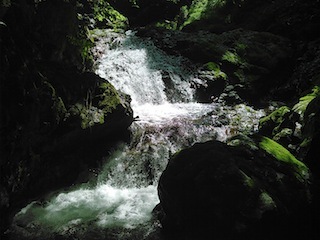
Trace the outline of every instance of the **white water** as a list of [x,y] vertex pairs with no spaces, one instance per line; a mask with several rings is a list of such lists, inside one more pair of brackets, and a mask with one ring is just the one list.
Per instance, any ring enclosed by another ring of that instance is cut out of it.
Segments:
[[[236,131],[248,130],[254,130],[257,124],[257,119],[263,114],[241,104],[233,108],[216,103],[208,104],[196,103],[193,98],[194,91],[192,87],[193,83],[199,81],[190,69],[186,69],[183,58],[169,56],[158,49],[149,41],[143,41],[129,32],[125,34],[110,33],[97,44],[96,51],[99,56],[97,62],[97,73],[109,81],[119,90],[131,95],[133,110],[138,119],[130,128],[133,134],[132,143],[120,145],[116,151],[109,157],[105,159],[106,164],[97,178],[97,182],[94,187],[85,184],[67,192],[55,195],[44,202],[37,201],[30,204],[20,211],[15,217],[16,231],[29,239],[54,239],[57,235],[77,239],[131,239],[131,234],[139,235],[138,239],[147,239],[154,230],[154,223],[150,222],[152,210],[159,201],[157,195],[157,182],[171,155],[180,150],[197,142],[215,139],[224,141],[226,137]],[[227,124],[219,124],[223,120]],[[134,229],[140,229],[137,234]]]

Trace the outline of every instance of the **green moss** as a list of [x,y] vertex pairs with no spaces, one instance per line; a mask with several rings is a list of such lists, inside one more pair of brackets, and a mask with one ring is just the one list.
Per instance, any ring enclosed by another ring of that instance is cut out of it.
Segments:
[[255,184],[255,181],[241,170],[240,171],[240,172],[243,177],[243,181],[244,185],[251,189],[254,188]]
[[84,33],[85,32],[81,32],[77,35],[79,36],[68,36],[68,40],[71,44],[77,48],[81,56],[83,64],[86,65],[92,65],[93,61],[93,56],[91,50],[94,45],[94,41],[88,36],[88,32]]
[[181,29],[190,24],[194,22],[202,19],[207,17],[208,13],[213,14],[211,13],[215,11],[215,9],[220,8],[225,5],[226,1],[224,0],[193,0],[189,8],[187,6],[183,6],[181,9],[180,16],[180,23],[181,21],[180,29]]
[[258,146],[257,148],[255,141],[250,137],[245,134],[239,134],[233,137],[228,140],[228,145],[233,146],[244,146],[249,149],[253,151],[254,151],[258,150]]
[[87,98],[81,103],[79,102],[71,106],[68,113],[70,117],[76,119],[76,125],[80,125],[82,129],[90,128],[97,124],[102,124],[106,122],[108,115],[114,111],[117,108],[120,103],[121,105],[121,100],[118,93],[114,87],[108,82],[98,82],[96,88],[92,92],[88,90]]
[[187,18],[183,24],[182,27],[184,27],[197,20],[200,20],[204,12],[205,12],[208,5],[208,0],[196,0],[194,1],[193,1],[188,11]]
[[96,124],[103,124],[105,120],[104,112],[96,107],[91,106],[87,106],[83,104],[79,103],[77,103],[71,107],[69,111],[70,115],[75,117],[80,120],[80,126],[82,129],[86,129],[91,127],[95,125]]
[[266,192],[262,192],[259,197],[260,199],[261,204],[263,204],[264,208],[271,209],[275,208],[276,206],[275,202],[274,201],[270,195]]
[[274,111],[270,114],[269,115],[264,117],[259,120],[259,128],[263,127],[263,126],[271,121],[271,122],[275,123],[276,127],[280,126],[281,123],[285,120],[285,116],[289,113],[291,112],[290,108],[286,106],[283,106]]
[[271,139],[267,137],[262,137],[260,142],[259,143],[259,147],[271,155],[276,159],[280,161],[291,165],[299,172],[301,172],[307,170],[307,169],[306,165],[298,160],[285,148],[276,142]]
[[292,136],[293,132],[293,130],[289,128],[285,128],[283,129],[273,137],[273,140],[278,141],[282,139],[283,138],[289,137]]
[[121,102],[120,98],[117,91],[116,90],[113,85],[107,82],[103,82],[98,86],[97,93],[96,97],[98,98],[98,106],[106,113],[111,113]]

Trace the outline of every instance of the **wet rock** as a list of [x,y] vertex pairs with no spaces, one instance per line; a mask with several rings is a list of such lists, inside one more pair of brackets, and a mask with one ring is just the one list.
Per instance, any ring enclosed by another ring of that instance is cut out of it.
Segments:
[[[271,113],[267,116],[260,119],[259,124],[259,129],[260,133],[270,136],[272,136],[278,133],[280,128],[282,124],[283,126],[286,119],[287,117],[288,119],[291,113],[292,115],[292,112],[290,108],[286,106],[282,106]],[[287,128],[288,126],[289,128],[289,124],[285,124]]]
[[[263,102],[264,98],[270,97],[270,92],[285,84],[291,73],[292,66],[294,62],[293,51],[290,40],[270,33],[250,31],[242,29],[238,29],[220,34],[215,34],[207,32],[200,32],[188,33],[182,32],[145,28],[140,30],[139,35],[152,38],[156,45],[171,54],[178,55],[183,55],[202,68],[211,70],[210,77],[216,81],[207,81],[208,85],[205,89],[199,88],[199,94],[210,95],[210,91],[212,90],[211,96],[219,94],[224,87],[228,85],[233,85],[240,98],[253,104],[259,104]],[[199,74],[204,76],[206,81],[208,78],[208,74]],[[282,96],[285,98],[290,96]]]
[[[58,188],[70,185],[78,178],[78,174],[85,169],[97,166],[102,157],[108,155],[109,150],[119,141],[126,141],[129,137],[128,128],[133,120],[133,114],[130,105],[130,97],[118,91],[108,82],[91,72],[84,72],[70,62],[59,59],[52,61],[44,59],[33,59],[26,51],[22,62],[17,61],[22,53],[17,54],[18,46],[11,46],[12,43],[4,42],[4,65],[1,76],[1,143],[0,149],[1,157],[1,186],[6,192],[8,199],[8,204],[1,205],[1,210],[4,214],[3,218],[7,221],[12,213],[36,196]],[[5,231],[5,225],[1,225],[1,231]]]
[[196,85],[196,90],[197,98],[199,102],[212,102],[213,98],[216,98],[221,95],[227,84],[227,75],[223,72],[221,70],[219,65],[212,62],[210,62],[205,65],[203,69],[199,69],[198,72],[198,78],[201,79],[201,84]]
[[[286,234],[289,226],[290,218],[296,219],[299,211],[309,204],[310,200],[309,170],[303,163],[299,161],[280,145],[268,138],[256,136],[252,138],[234,138],[228,145],[217,141],[211,141],[203,143],[199,143],[176,154],[171,158],[166,169],[161,176],[158,187],[160,203],[164,213],[159,213],[164,229],[170,234],[177,234],[183,236],[183,239],[196,239],[195,236],[199,237],[229,239],[237,239],[242,236],[265,236],[276,237]],[[289,219],[286,223],[280,222]]]

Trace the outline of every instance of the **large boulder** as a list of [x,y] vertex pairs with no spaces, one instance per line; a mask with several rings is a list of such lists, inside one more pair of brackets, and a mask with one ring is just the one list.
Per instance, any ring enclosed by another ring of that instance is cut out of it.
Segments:
[[[287,230],[294,232],[294,227],[290,226],[289,215],[293,220],[298,218],[297,212],[302,211],[310,202],[310,177],[308,168],[280,145],[266,137],[255,136],[251,139],[246,137],[233,139],[228,145],[218,141],[212,141],[196,144],[175,154],[170,160],[159,181],[158,190],[160,201],[164,214],[160,214],[163,227],[169,233],[176,233],[184,239],[198,239],[205,237],[210,240],[216,237],[224,239],[237,239],[241,236],[254,236],[260,238],[265,235],[275,237],[291,233]],[[282,229],[280,233],[275,232]]]

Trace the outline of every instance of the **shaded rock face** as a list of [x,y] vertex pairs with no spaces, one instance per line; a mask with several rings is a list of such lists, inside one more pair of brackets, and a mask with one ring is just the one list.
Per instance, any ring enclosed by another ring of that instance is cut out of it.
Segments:
[[120,12],[127,16],[129,19],[130,25],[134,27],[137,26],[144,26],[155,22],[164,19],[173,19],[178,12],[181,6],[190,2],[191,1],[185,0],[160,0],[156,1],[142,0],[137,0],[133,1],[129,0],[110,0],[109,2]]
[[81,175],[89,175],[98,164],[102,156],[107,156],[110,149],[116,145],[118,141],[126,141],[129,137],[128,128],[133,120],[133,114],[130,105],[130,97],[117,91],[111,84],[89,71],[82,54],[87,40],[80,37],[76,1],[33,1],[17,0],[11,2],[11,6],[4,8],[0,7],[1,11],[0,40],[1,45],[0,104],[1,133],[0,138],[0,155],[1,235],[5,230],[11,215],[20,207],[26,204],[30,199],[58,188],[70,185],[76,181],[87,181],[86,177],[78,179],[79,173],[86,171]]
[[[130,104],[130,97],[117,92],[111,84],[92,73],[81,73],[75,69],[64,66],[46,65],[38,68],[42,75],[35,73],[29,73],[21,79],[10,79],[18,84],[14,87],[9,84],[5,84],[6,89],[2,119],[5,124],[2,129],[1,162],[1,181],[6,199],[1,208],[4,213],[12,211],[39,194],[47,192],[57,188],[69,185],[76,181],[81,172],[86,171],[86,175],[90,174],[90,169],[96,168],[102,157],[107,155],[111,148],[115,146],[119,141],[125,141],[130,138],[128,128],[133,120],[133,114]],[[20,92],[20,86],[26,92]],[[78,181],[87,181],[86,177]]]
[[[250,31],[249,30],[239,29],[219,34],[204,32],[188,33],[146,28],[140,30],[139,35],[146,37],[151,37],[157,45],[159,47],[172,54],[181,55],[189,59],[199,67],[199,77],[206,81],[208,86],[198,88],[198,96],[207,96],[210,91],[212,95],[218,96],[225,90],[226,99],[231,96],[230,91],[236,92],[243,101],[247,101],[253,104],[258,104],[262,102],[264,98],[270,97],[272,91],[286,84],[287,79],[291,76],[294,64],[294,49],[290,40],[270,33]],[[292,96],[279,96],[284,99]],[[203,74],[203,69],[208,70]]]
[[[158,187],[160,203],[165,215],[162,219],[163,228],[169,232],[183,232],[184,239],[196,239],[195,236],[201,236],[210,239],[216,237],[223,239],[238,239],[240,233],[253,230],[261,231],[257,236],[269,233],[276,234],[271,229],[282,228],[276,225],[285,217],[290,216],[303,206],[309,203],[310,192],[309,185],[309,175],[307,167],[300,162],[286,162],[275,158],[262,143],[268,138],[257,138],[257,140],[250,140],[246,145],[230,146],[217,141],[196,144],[190,148],[181,151],[171,158],[166,169],[161,176]],[[271,220],[275,216],[279,221]]]
[[320,171],[319,150],[320,128],[319,129],[320,123],[320,113],[319,109],[320,101],[320,96],[317,96],[309,103],[304,114],[304,123],[302,127],[302,133],[303,139],[306,144],[304,151],[306,152],[304,161],[309,165],[311,170],[313,170],[319,181],[320,177]]

